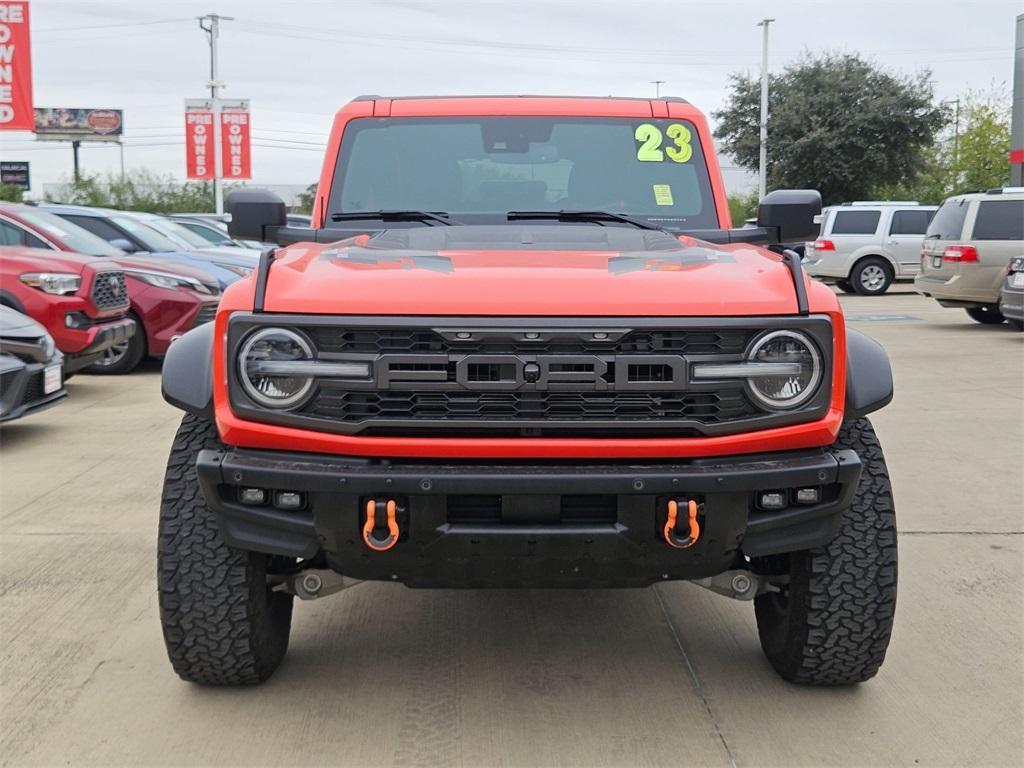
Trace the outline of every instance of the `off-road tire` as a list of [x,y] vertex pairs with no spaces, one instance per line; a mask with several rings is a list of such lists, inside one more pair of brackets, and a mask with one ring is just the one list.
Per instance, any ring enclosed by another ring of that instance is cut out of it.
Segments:
[[135,332],[127,341],[127,346],[123,355],[114,361],[105,363],[101,360],[91,364],[83,369],[82,373],[97,375],[122,375],[133,372],[147,355],[147,341],[144,327],[140,319],[133,312],[128,315],[135,320],[136,326]]
[[[892,266],[883,258],[876,256],[870,256],[862,259],[856,263],[850,275],[850,283],[856,293],[861,295],[870,296],[882,295],[888,290],[894,279],[894,272]],[[869,276],[878,276],[880,281],[875,284],[870,283]]]
[[223,542],[214,516],[207,507],[201,492],[195,466],[199,450],[223,448],[213,423],[192,415],[185,415],[175,437],[165,474],[159,524],[158,557],[158,583],[161,622],[168,655],[176,673],[185,680],[206,685],[237,685],[261,683],[280,665],[288,646],[293,596],[269,590],[266,576],[269,559],[266,555],[233,549]]
[[755,559],[754,566],[788,575],[789,581],[782,591],[766,593],[755,599],[755,612],[762,649],[779,675],[791,682],[810,685],[837,686],[854,684],[873,678],[883,662],[893,626],[897,587],[897,536],[891,487],[883,453],[869,420],[864,418],[845,423],[834,447],[856,450],[864,466],[853,504],[843,514],[840,531],[829,545],[780,557]]
[[969,307],[964,309],[970,318],[979,323],[989,325],[993,325],[1003,323],[1005,319],[999,309],[998,305],[984,305],[977,307]]
[[855,293],[854,287],[849,280],[837,280],[836,285],[842,292],[850,294]]

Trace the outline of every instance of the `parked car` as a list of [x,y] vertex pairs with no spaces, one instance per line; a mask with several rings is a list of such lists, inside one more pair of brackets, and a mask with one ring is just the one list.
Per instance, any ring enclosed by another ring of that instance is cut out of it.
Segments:
[[1009,325],[1019,331],[1024,331],[1024,256],[1019,256],[1011,259],[1001,293],[1000,310]]
[[[172,346],[163,370],[163,396],[185,413],[170,452],[159,520],[158,590],[166,650],[179,676],[210,685],[254,684],[269,677],[287,650],[294,597],[319,598],[361,579],[419,587],[635,587],[687,579],[727,596],[752,601],[763,650],[782,678],[807,685],[850,685],[872,678],[883,662],[894,618],[897,583],[895,512],[883,453],[867,415],[892,400],[891,368],[883,348],[846,324],[835,292],[804,274],[798,256],[772,247],[815,237],[822,198],[813,190],[775,190],[760,201],[757,227],[734,230],[707,120],[684,100],[517,97],[402,99],[363,98],[336,113],[313,229],[285,228],[285,203],[270,192],[244,188],[228,197],[232,232],[247,239],[272,233],[284,248],[240,289],[227,292],[216,323],[191,331]],[[482,162],[495,169],[462,182],[458,168]]]
[[244,241],[232,239],[228,233],[226,224],[218,221],[178,214],[172,214],[170,218],[191,232],[207,241],[210,245],[222,247],[234,247],[250,249],[261,253],[264,244],[254,241]]
[[862,201],[824,208],[821,217],[820,235],[815,241],[806,243],[804,267],[809,274],[828,283],[834,283],[844,292],[866,295],[879,295],[885,293],[894,281],[911,281],[919,271],[921,247],[927,226],[938,207],[921,205],[913,201],[905,202],[882,201],[876,202]]
[[211,252],[200,249],[186,249],[131,214],[107,209],[76,206],[48,205],[40,209],[54,214],[96,235],[122,251],[142,255],[155,255],[163,259],[183,263],[207,273],[216,279],[221,290],[252,271],[254,261],[250,258]]
[[241,277],[247,276],[257,264],[261,250],[247,248],[236,245],[228,245],[212,244],[205,238],[193,232],[174,219],[156,214],[140,212],[130,212],[126,214],[143,222],[173,241],[181,248],[188,250],[199,250],[213,254],[218,253],[229,257],[248,259],[243,267],[232,267],[226,262],[222,265],[237,272]]
[[0,247],[0,304],[27,315],[46,328],[65,357],[64,370],[66,374],[81,370],[101,359],[104,353],[116,344],[123,344],[133,337],[137,331],[135,320],[128,316],[129,300],[124,271],[119,264],[75,254],[25,247]]
[[213,318],[219,300],[220,286],[214,278],[182,261],[168,260],[151,256],[129,256],[97,236],[51,213],[48,209],[0,203],[0,241],[20,243],[33,248],[64,252],[73,252],[108,260],[124,270],[131,307],[129,315],[140,325],[140,332],[131,337],[118,340],[107,348],[89,367],[88,372],[117,374],[131,372],[145,356],[162,357],[173,338]]
[[1004,317],[1000,310],[1001,293],[1010,259],[1020,255],[1024,241],[1024,187],[1008,187],[954,196],[943,202],[928,228],[921,253],[921,272],[915,280],[915,289],[923,295],[934,298],[944,307],[963,308],[974,321],[985,324],[1003,323]]
[[43,326],[29,317],[5,306],[0,306],[0,422],[10,421],[55,405],[66,397],[62,369],[63,356],[50,335]]

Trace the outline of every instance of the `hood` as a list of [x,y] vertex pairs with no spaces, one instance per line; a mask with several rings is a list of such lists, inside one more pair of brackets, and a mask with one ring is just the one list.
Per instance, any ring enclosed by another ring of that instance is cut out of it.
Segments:
[[21,274],[27,272],[63,272],[81,275],[86,264],[97,266],[107,263],[102,259],[69,252],[25,247],[2,247],[0,251],[5,273]]
[[213,260],[240,266],[255,266],[260,255],[260,251],[255,249],[232,246],[210,246],[212,247],[200,249],[200,253],[216,256]]
[[0,306],[0,337],[11,339],[29,339],[34,340],[48,335],[45,328],[30,317],[5,306]]
[[536,226],[516,225],[399,228],[326,245],[299,244],[281,251],[270,272],[265,299],[266,311],[329,314],[561,316],[697,316],[793,314],[798,310],[791,272],[776,253],[748,245],[717,246],[687,237],[678,238],[664,232],[613,226],[544,224]]
[[167,259],[145,256],[119,256],[108,263],[115,263],[128,270],[151,271],[165,272],[169,274],[190,277],[206,283],[213,282],[211,276],[197,267],[193,267],[179,260]]

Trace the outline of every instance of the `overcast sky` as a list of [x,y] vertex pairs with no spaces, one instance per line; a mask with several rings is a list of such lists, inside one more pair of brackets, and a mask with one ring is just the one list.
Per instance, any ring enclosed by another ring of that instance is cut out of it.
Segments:
[[[309,183],[318,177],[322,148],[334,112],[352,97],[368,93],[391,95],[501,93],[652,96],[655,80],[666,80],[661,93],[685,97],[709,114],[722,105],[730,71],[760,72],[761,17],[771,15],[770,69],[778,70],[807,51],[858,51],[882,65],[907,74],[930,68],[938,98],[947,99],[1012,80],[1014,17],[1024,11],[1022,0],[998,2],[803,2],[715,3],[576,0],[435,2],[280,1],[124,2],[34,0],[31,4],[35,106],[117,108],[125,110],[126,164],[184,176],[183,98],[207,95],[208,45],[194,17],[213,12],[236,17],[222,25],[220,74],[227,85],[223,96],[252,99],[254,183]],[[34,142],[30,133],[0,132],[0,158],[31,160],[34,192],[71,174],[71,145]],[[117,171],[118,149],[85,145],[80,156],[84,171]]]

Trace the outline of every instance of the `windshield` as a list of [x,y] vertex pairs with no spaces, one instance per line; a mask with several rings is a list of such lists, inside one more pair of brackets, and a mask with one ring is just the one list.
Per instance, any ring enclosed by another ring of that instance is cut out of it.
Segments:
[[112,216],[111,221],[129,233],[143,244],[146,250],[152,252],[171,252],[180,250],[182,246],[176,243],[151,227],[135,219],[123,216]]
[[329,214],[393,210],[443,211],[461,220],[479,213],[484,218],[516,211],[603,210],[646,218],[662,227],[696,229],[719,227],[705,160],[694,125],[684,120],[547,117],[461,117],[457,118],[367,118],[352,121],[345,131],[329,202]]
[[145,217],[145,223],[157,230],[162,234],[186,248],[209,248],[211,244],[205,239],[178,223],[159,217]]
[[103,239],[80,227],[53,214],[38,210],[26,211],[18,210],[18,216],[44,233],[58,240],[65,246],[78,253],[90,256],[104,257],[113,256],[124,256],[123,251],[111,245]]

